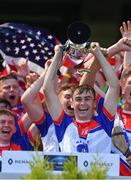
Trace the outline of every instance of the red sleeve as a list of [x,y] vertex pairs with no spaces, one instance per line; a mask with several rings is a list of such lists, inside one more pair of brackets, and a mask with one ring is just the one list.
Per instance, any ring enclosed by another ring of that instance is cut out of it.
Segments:
[[45,119],[45,114],[43,113],[41,117],[37,120],[36,119],[35,124],[39,124],[38,125],[43,123],[43,122]]
[[63,119],[65,113],[64,112],[63,110],[62,112],[58,119],[55,121],[53,122],[57,125],[60,125]]

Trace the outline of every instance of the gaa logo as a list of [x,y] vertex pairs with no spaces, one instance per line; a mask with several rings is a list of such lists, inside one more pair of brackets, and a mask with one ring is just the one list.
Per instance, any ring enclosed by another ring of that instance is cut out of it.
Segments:
[[87,144],[83,143],[82,144],[78,144],[77,147],[77,152],[84,152],[82,153],[87,152],[88,152],[88,148]]
[[8,161],[8,163],[10,166],[13,162],[14,161],[10,158]]

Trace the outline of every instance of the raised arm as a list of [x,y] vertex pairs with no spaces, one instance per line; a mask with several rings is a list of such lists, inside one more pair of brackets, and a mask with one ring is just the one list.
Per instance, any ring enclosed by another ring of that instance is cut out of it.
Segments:
[[[25,109],[29,116],[32,121],[33,122],[40,119],[43,116],[44,112],[43,110],[41,101],[38,95],[39,92],[43,84],[45,74],[45,70],[38,79],[29,87],[28,88],[24,93],[21,98],[21,101],[25,108]],[[32,77],[33,79],[33,74]]]
[[57,94],[55,87],[56,80],[57,76],[57,72],[60,66],[63,54],[63,51],[60,45],[58,47],[58,44],[55,48],[55,54],[52,61],[51,65],[50,65],[46,74],[43,86],[45,96],[46,100],[46,103],[48,110],[52,117],[54,121],[57,121],[61,114],[62,114],[63,110]]
[[86,84],[90,85],[90,86],[94,87],[95,79],[97,71],[101,68],[100,67],[99,60],[98,62],[94,56],[92,58],[85,63],[85,68],[90,71],[84,72],[84,73],[81,79],[79,84],[81,85]]
[[107,81],[107,82],[109,86],[108,90],[105,96],[104,105],[110,114],[114,115],[116,112],[118,100],[119,94],[119,89],[118,78],[117,78],[113,69],[106,59],[103,55],[101,51],[100,50],[99,44],[97,43],[92,43],[91,46],[92,47],[92,51],[95,56],[99,62],[100,64]]
[[[123,21],[122,26],[120,26],[120,31],[122,35],[122,37],[129,39],[128,40],[129,45],[131,46],[131,22],[129,21],[126,22],[128,23],[124,22]],[[125,51],[124,58],[123,69],[129,64],[131,64],[131,50],[129,51]]]
[[107,49],[107,58],[109,58],[122,51],[131,51],[131,46],[129,42],[128,38],[124,37],[119,40],[117,41],[119,42],[117,42],[108,48]]

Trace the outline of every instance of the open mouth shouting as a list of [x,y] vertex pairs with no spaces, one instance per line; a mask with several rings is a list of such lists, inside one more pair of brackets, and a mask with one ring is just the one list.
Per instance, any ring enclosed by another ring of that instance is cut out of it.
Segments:
[[15,100],[16,96],[14,95],[10,95],[9,98],[11,100]]
[[67,109],[68,107],[68,110],[74,111],[74,108],[71,107],[71,105],[68,105]]
[[8,129],[4,129],[0,132],[3,132],[1,133],[7,135],[10,134],[10,130]]

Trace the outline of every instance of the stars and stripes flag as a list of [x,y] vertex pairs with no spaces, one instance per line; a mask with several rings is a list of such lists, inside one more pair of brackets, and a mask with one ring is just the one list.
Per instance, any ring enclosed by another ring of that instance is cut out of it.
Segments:
[[58,39],[46,29],[40,28],[35,28],[25,24],[17,23],[7,23],[0,25],[0,53],[4,61],[5,66],[9,67],[13,66],[12,60],[16,63],[20,62],[24,58],[29,60],[29,67],[31,71],[34,71],[39,73],[40,75],[43,70],[44,65],[47,59],[51,59],[53,57],[54,53],[54,47],[55,45],[60,43]]

